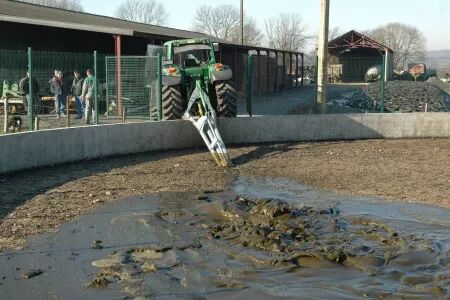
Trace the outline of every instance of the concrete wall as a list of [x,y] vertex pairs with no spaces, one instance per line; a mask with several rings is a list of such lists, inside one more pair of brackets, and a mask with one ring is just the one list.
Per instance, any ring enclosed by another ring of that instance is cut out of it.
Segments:
[[[6,135],[0,137],[0,173],[94,158],[160,150],[190,148],[204,145],[194,127],[187,121],[120,124],[47,130]],[[372,114],[285,116],[272,116],[248,118],[224,119],[219,122],[220,129],[227,145],[252,143],[360,139],[399,138],[450,137],[450,113],[413,113],[409,114]]]

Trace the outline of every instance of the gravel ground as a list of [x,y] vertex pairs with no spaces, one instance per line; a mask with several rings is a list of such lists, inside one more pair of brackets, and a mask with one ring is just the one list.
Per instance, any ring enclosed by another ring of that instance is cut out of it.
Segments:
[[254,177],[279,177],[293,179],[315,187],[355,195],[372,195],[392,199],[421,202],[444,207],[450,207],[450,139],[423,139],[419,140],[377,140],[346,142],[305,143],[247,146],[231,149],[231,155],[236,166],[228,170],[218,168],[204,149],[146,154],[82,162],[0,176],[0,250],[23,247],[27,236],[57,230],[58,225],[73,219],[104,203],[134,195],[140,195],[166,191],[194,192],[223,190],[239,175]]

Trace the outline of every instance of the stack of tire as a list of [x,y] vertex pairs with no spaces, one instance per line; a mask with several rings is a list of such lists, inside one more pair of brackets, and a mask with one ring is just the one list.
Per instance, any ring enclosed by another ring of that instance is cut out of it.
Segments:
[[[385,103],[384,107],[386,112],[400,112],[404,113],[411,112],[424,112],[426,108],[430,112],[446,112],[450,110],[446,102],[447,94],[442,90],[434,85],[426,82],[412,81],[391,81],[385,84]],[[369,84],[367,93],[372,99],[378,103],[381,101],[381,91],[380,82]]]

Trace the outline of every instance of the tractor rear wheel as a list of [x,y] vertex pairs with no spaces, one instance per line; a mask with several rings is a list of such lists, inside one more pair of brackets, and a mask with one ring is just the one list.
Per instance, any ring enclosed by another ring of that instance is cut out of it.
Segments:
[[220,81],[215,83],[215,89],[217,100],[217,113],[218,117],[237,117],[237,99],[235,90],[234,85],[231,81]]
[[[162,120],[172,120],[181,119],[184,112],[184,104],[181,92],[180,86],[162,86]],[[156,121],[158,118],[158,110],[156,96],[152,104],[151,112],[152,120]]]

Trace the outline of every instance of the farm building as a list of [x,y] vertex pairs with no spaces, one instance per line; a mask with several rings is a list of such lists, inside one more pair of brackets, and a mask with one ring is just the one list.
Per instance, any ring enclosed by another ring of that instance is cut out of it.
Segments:
[[[52,75],[54,69],[60,69],[69,75],[74,69],[84,69],[92,67],[92,54],[95,49],[99,54],[99,80],[104,79],[105,56],[145,55],[148,44],[161,45],[167,41],[175,39],[209,37],[201,33],[126,21],[108,17],[41,6],[7,0],[0,0],[0,38],[2,42],[0,46],[0,81],[8,80],[15,83],[23,76],[27,65],[27,48],[32,47],[34,55],[33,70],[39,82],[45,84]],[[249,52],[255,54],[254,67],[254,92],[261,94],[295,86],[292,79],[300,77],[303,61],[303,54],[256,47],[238,45],[222,40],[210,37],[214,41],[220,43],[220,50],[217,54],[217,59],[231,67],[234,73],[237,91],[245,92],[246,82],[247,59]]]
[[330,81],[355,82],[364,82],[366,71],[373,66],[381,66],[383,63],[383,56],[386,56],[385,72],[388,79],[393,70],[393,50],[371,39],[364,35],[352,30],[337,38],[329,42],[328,46],[329,58],[329,73]]

